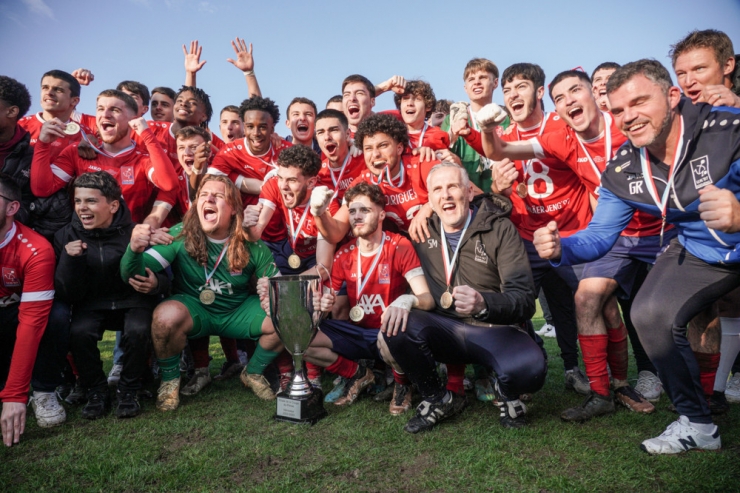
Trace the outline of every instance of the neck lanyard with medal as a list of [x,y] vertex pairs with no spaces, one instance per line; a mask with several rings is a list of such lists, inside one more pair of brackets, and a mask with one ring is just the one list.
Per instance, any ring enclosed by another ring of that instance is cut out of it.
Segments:
[[378,263],[383,251],[383,248],[386,237],[384,232],[378,251],[364,280],[362,277],[362,267],[361,269],[362,258],[360,250],[359,239],[356,244],[357,246],[357,268],[356,299],[357,303],[350,311],[349,315],[351,320],[356,323],[360,322],[364,316],[364,310],[360,304],[360,297],[368,281],[371,277]]
[[447,243],[444,228],[440,220],[442,250],[444,267],[445,269],[445,278],[447,286],[447,290],[441,295],[440,302],[440,306],[444,309],[449,309],[453,303],[453,297],[450,289],[452,276],[460,248],[466,231],[470,223],[472,216],[472,211],[469,211],[469,214],[455,249],[452,259],[450,259],[447,247]]
[[379,176],[375,184],[380,185],[383,181],[384,176],[386,181],[391,187],[400,188],[404,183],[405,177],[404,164],[402,160],[400,162],[400,170],[399,174],[400,176],[398,185],[394,184],[393,180],[390,176],[390,170],[388,166],[385,167]]
[[420,134],[418,144],[416,147],[417,149],[423,146],[423,140],[428,127],[428,124],[425,120],[424,126]]
[[351,157],[351,154],[348,149],[348,152],[340,169],[338,178],[335,179],[334,175],[334,171],[330,164],[328,164],[331,179],[333,183],[334,187],[334,193],[332,197],[332,201],[336,197],[339,191],[339,185],[343,176],[343,175]]
[[[612,150],[611,147],[611,126],[612,120],[610,115],[606,112],[602,112],[605,122],[605,161],[604,170],[611,159]],[[576,135],[577,139],[591,166],[597,178],[601,179],[601,172],[586,148],[580,136]],[[597,187],[595,192],[597,196],[598,194],[599,187]]]
[[208,287],[211,279],[215,273],[227,250],[228,244],[228,239],[224,245],[220,254],[216,261],[213,269],[209,274],[207,271],[207,262],[204,266],[205,282],[200,293],[199,298],[201,302],[206,305],[210,305],[215,301],[216,297],[215,291]]
[[299,268],[301,264],[301,258],[295,253],[298,236],[301,230],[309,209],[309,204],[306,204],[303,214],[297,227],[294,227],[293,210],[288,208],[290,223],[290,235],[291,245],[293,252],[288,258],[288,264],[293,269]]
[[[523,181],[517,185],[516,191],[518,196],[523,199],[527,197],[528,193],[528,187],[526,183],[528,174],[531,174],[532,165],[534,160],[530,159],[531,160],[526,161],[523,169]],[[543,133],[549,117],[549,113],[547,111],[544,116],[539,129],[538,136],[541,136]],[[519,130],[518,123],[517,125],[517,140],[520,141],[522,140]]]
[[640,148],[640,157],[643,176],[647,186],[649,194],[660,210],[662,220],[660,234],[660,245],[662,248],[664,231],[666,222],[668,201],[670,191],[673,186],[676,168],[683,148],[684,126],[683,118],[680,116],[680,130],[672,162],[669,168],[667,182],[662,197],[658,198],[658,190],[654,180],[646,147]]

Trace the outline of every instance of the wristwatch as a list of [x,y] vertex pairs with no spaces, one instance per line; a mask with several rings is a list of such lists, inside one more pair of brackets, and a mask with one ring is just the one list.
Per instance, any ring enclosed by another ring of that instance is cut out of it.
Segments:
[[481,311],[474,315],[473,316],[474,319],[478,320],[482,320],[488,317],[489,313],[489,312],[488,308],[486,303],[486,307],[484,307]]

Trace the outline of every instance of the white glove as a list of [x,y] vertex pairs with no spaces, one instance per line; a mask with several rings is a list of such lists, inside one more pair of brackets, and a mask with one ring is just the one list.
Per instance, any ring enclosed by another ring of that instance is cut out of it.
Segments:
[[507,116],[507,114],[501,107],[494,103],[490,103],[479,110],[476,116],[476,120],[482,132],[486,132],[491,130],[497,126],[505,120]]
[[407,294],[403,295],[400,295],[397,299],[392,302],[390,306],[398,307],[407,311],[410,311],[414,306],[418,306],[418,298],[414,295]]
[[327,209],[334,194],[334,191],[330,190],[327,186],[319,186],[314,188],[311,194],[310,205],[311,214],[316,217],[321,216]]
[[450,124],[457,120],[463,119],[467,119],[468,115],[468,103],[464,102],[457,102],[450,105]]

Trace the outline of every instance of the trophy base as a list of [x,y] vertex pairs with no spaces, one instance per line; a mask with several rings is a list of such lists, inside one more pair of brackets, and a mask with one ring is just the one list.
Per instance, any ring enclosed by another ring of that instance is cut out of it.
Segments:
[[273,418],[276,421],[312,425],[328,415],[327,411],[323,408],[323,392],[315,390],[308,396],[299,398],[288,396],[287,393],[278,395],[276,399],[277,401],[277,411]]

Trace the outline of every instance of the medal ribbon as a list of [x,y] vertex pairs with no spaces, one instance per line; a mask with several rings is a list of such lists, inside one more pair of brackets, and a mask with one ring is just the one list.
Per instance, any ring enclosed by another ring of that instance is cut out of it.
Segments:
[[453,255],[452,259],[449,259],[449,255],[447,247],[447,243],[444,228],[440,219],[441,238],[443,258],[444,262],[446,284],[449,288],[453,270],[464,235],[470,223],[472,216],[472,211],[470,211],[464,227],[460,236],[460,239]]
[[[605,161],[604,170],[611,159],[611,128],[612,120],[611,115],[605,112],[602,112],[605,120]],[[601,172],[595,163],[585,146],[580,136],[576,135],[577,139],[589,162],[594,172],[599,179],[601,178]]]
[[419,148],[423,146],[423,140],[428,127],[428,123],[426,122],[425,122],[419,138],[418,144],[416,148]]
[[205,282],[203,286],[206,287],[208,286],[211,279],[215,273],[219,265],[226,253],[228,245],[228,240],[224,245],[220,254],[216,261],[215,265],[212,271],[208,274],[206,265],[205,267],[204,265]]
[[654,180],[646,147],[640,148],[640,157],[644,180],[648,188],[648,192],[661,211],[661,217],[665,223],[667,212],[667,206],[670,190],[673,186],[676,165],[679,161],[683,146],[684,128],[683,118],[681,116],[680,123],[680,131],[674,154],[673,160],[669,168],[667,183],[666,187],[663,193],[662,197],[658,198],[658,191]]
[[330,164],[327,164],[329,168],[330,174],[331,179],[334,185],[334,193],[331,200],[334,200],[339,192],[339,183],[340,183],[348,163],[351,157],[351,154],[348,149],[348,152],[340,169],[338,178],[335,179],[334,171]]
[[295,253],[295,247],[297,240],[298,235],[302,228],[304,222],[307,216],[307,212],[309,211],[310,207],[308,203],[306,203],[304,212],[296,229],[293,225],[294,222],[292,209],[288,209],[289,216],[290,220],[290,233],[291,247]]
[[360,250],[359,239],[356,244],[357,248],[357,276],[356,293],[357,291],[356,301],[358,304],[363,290],[375,269],[383,252],[383,248],[386,236],[384,232],[381,242],[372,264],[364,280],[362,278],[362,273],[361,266],[362,258]]
[[390,171],[388,166],[385,167],[379,176],[375,184],[379,185],[383,182],[383,178],[385,175],[386,182],[391,186],[396,188],[400,188],[404,184],[405,176],[404,164],[402,160],[400,162],[400,177],[398,185],[394,184],[392,179],[390,176]]

